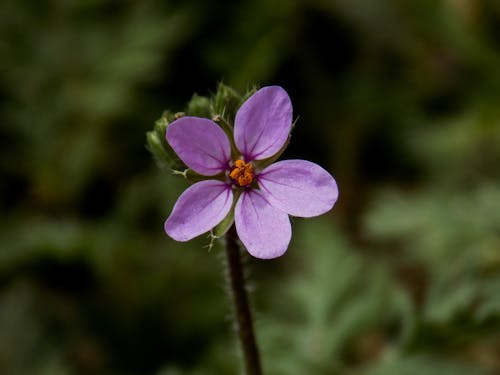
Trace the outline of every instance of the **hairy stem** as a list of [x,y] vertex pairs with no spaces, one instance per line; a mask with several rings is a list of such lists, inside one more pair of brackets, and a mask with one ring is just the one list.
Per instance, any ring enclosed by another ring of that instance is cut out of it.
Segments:
[[234,308],[234,314],[245,366],[246,375],[262,375],[260,359],[255,337],[252,317],[245,285],[245,280],[241,258],[240,248],[235,229],[233,225],[226,234],[226,253],[228,269],[228,281],[232,296]]

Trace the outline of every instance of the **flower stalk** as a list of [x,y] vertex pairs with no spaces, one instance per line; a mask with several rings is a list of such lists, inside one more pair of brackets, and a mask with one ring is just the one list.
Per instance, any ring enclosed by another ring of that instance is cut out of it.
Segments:
[[241,257],[241,250],[239,245],[235,228],[233,224],[226,234],[226,254],[228,274],[227,279],[231,293],[233,302],[233,314],[235,318],[236,328],[238,334],[243,357],[246,375],[261,375],[262,371],[260,359],[254,331],[254,326],[245,284],[245,279]]

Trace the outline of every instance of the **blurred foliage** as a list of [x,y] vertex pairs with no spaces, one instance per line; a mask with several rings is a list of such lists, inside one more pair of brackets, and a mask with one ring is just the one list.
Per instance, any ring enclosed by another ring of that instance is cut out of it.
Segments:
[[221,81],[242,93],[256,85],[280,84],[290,93],[298,122],[284,157],[312,159],[330,170],[340,184],[340,199],[334,211],[323,219],[294,220],[294,239],[287,255],[269,263],[249,259],[260,347],[268,374],[361,374],[372,375],[495,374],[500,372],[500,108],[500,6],[497,0],[265,0],[207,1],[3,0],[0,15],[0,271],[0,374],[21,374],[237,374],[239,356],[231,329],[217,246],[207,253],[207,237],[181,245],[163,234],[163,222],[186,183],[157,169],[146,147],[145,133],[162,149],[165,116],[154,126],[163,109],[207,116],[220,115],[227,102],[208,99]]
[[271,374],[345,373],[350,367],[365,361],[371,362],[384,352],[396,350],[410,339],[414,326],[414,313],[409,299],[396,284],[383,264],[365,262],[345,241],[340,233],[333,231],[326,222],[304,225],[296,233],[297,243],[295,248],[302,253],[308,250],[311,254],[291,281],[287,279],[285,287],[282,280],[277,281],[273,288],[284,291],[273,307],[279,311],[268,317],[263,325],[262,341],[263,351],[267,356],[269,370]]

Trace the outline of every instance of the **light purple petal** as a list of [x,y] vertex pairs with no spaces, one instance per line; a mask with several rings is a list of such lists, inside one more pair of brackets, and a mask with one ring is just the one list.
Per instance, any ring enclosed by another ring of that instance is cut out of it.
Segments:
[[224,182],[213,180],[206,180],[194,184],[184,191],[175,204],[171,214],[165,223],[165,231],[169,236],[178,241],[187,241],[210,230],[222,221],[226,216],[231,208],[233,200],[233,195],[230,187]]
[[292,121],[292,105],[289,97],[285,90],[278,86],[268,86],[259,90],[248,99],[243,104],[238,111],[235,118],[234,135],[236,145],[247,161],[252,160],[259,160],[267,158],[277,153],[285,143],[290,133]]
[[212,176],[222,172],[227,168],[231,155],[231,148],[230,143],[226,135],[219,125],[208,119],[187,116],[179,119],[170,124],[167,129],[166,136],[167,141],[182,161],[190,168],[201,175],[208,176]]
[[275,207],[280,209],[291,215],[301,217],[310,217],[319,215],[328,211],[332,208],[338,197],[338,187],[333,177],[325,170],[317,164],[303,160],[285,160],[273,164],[266,168],[262,172],[258,177],[258,183],[263,195],[269,203]]
[[250,190],[242,193],[235,207],[235,222],[238,235],[240,239],[252,256],[263,259],[269,259],[279,257],[287,250],[291,237],[291,225],[287,214],[280,210],[269,205],[258,190]]

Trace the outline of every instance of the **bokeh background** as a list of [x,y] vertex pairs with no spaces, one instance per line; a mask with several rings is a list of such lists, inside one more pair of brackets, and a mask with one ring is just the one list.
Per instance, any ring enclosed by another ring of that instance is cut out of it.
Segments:
[[292,244],[284,257],[271,261],[248,260],[260,347],[267,374],[360,374],[365,375],[500,374],[500,3],[496,0],[232,0],[225,1],[3,0],[0,11],[0,373],[8,375],[111,374],[238,374],[241,368],[225,289],[220,245],[207,252],[208,239],[203,236],[189,243],[176,243],[163,233],[163,221],[187,183],[159,170],[146,148],[146,134],[164,109],[181,112],[193,93],[210,95],[221,81],[243,92],[253,85],[281,84],[290,94],[298,120],[286,158],[304,158],[321,164],[337,178],[341,197],[333,211],[319,219],[295,219]]

